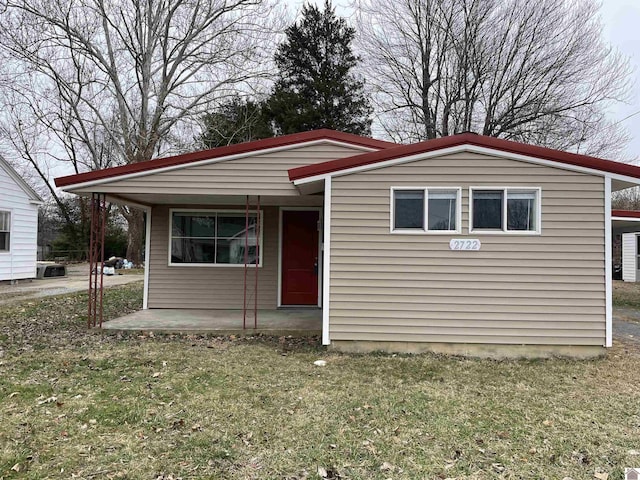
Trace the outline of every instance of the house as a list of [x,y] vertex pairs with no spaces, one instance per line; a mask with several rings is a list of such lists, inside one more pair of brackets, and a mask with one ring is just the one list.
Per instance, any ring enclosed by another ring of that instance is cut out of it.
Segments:
[[43,202],[39,195],[32,189],[7,161],[0,156],[0,281],[14,281],[36,277],[38,214],[38,208]]
[[[245,309],[248,285],[254,285],[256,308],[267,311],[305,306],[322,310],[322,343],[343,351],[383,350],[411,352],[432,351],[491,356],[545,356],[559,354],[585,357],[601,354],[612,342],[611,192],[640,185],[640,167],[467,133],[410,145],[399,145],[327,130],[318,130],[59,178],[55,182],[66,191],[81,195],[104,194],[107,200],[141,207],[147,211],[147,250],[149,254],[144,300],[144,309],[210,309],[213,319],[218,309]],[[247,268],[248,254],[259,259]]]
[[638,257],[640,256],[640,242],[638,239],[640,235],[640,211],[626,210],[614,210],[612,212],[612,231],[613,253],[614,279],[623,280],[627,282],[635,282],[640,281],[640,262]]
[[634,468],[625,468],[625,480],[638,480],[640,477],[640,469]]

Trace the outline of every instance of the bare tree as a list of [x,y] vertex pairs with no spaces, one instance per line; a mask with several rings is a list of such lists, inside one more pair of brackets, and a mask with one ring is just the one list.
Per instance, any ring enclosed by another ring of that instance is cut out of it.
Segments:
[[[58,160],[68,161],[74,172],[148,160],[171,148],[174,133],[194,127],[202,114],[222,99],[239,90],[249,91],[252,80],[266,73],[271,52],[269,46],[273,29],[274,7],[268,0],[123,0],[108,2],[104,0],[0,0],[0,59],[12,78],[10,89],[11,105],[24,105],[21,115],[32,109],[32,124],[44,129],[59,141]],[[135,262],[140,260],[142,245],[142,215],[140,211],[123,209],[129,225],[128,257]],[[11,138],[19,138],[14,129]]]
[[629,188],[614,193],[612,199],[612,209],[631,210],[640,210],[640,188]]
[[613,101],[626,99],[630,87],[628,62],[618,53],[603,43],[596,0],[573,2],[558,0],[401,0],[394,2],[379,2],[375,0],[355,0],[360,35],[359,43],[382,128],[395,141],[419,141],[466,131],[593,154],[613,153],[625,146],[626,136],[619,126],[607,123],[605,110]]

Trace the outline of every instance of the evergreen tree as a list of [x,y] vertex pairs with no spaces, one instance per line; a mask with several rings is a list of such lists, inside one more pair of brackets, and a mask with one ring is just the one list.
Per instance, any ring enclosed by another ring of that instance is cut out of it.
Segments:
[[269,111],[277,134],[286,134],[322,128],[327,128],[362,135],[370,135],[372,107],[363,90],[364,84],[352,71],[359,61],[359,57],[354,54],[351,47],[355,34],[355,29],[347,25],[345,20],[336,16],[330,1],[325,0],[324,11],[311,4],[304,5],[301,19],[286,29],[286,39],[278,47],[274,58],[280,73],[268,102]]
[[200,139],[206,148],[212,148],[266,138],[274,137],[269,118],[265,115],[263,103],[243,99],[238,96],[235,96],[226,102],[221,104],[215,111],[205,114],[203,118],[204,131]]

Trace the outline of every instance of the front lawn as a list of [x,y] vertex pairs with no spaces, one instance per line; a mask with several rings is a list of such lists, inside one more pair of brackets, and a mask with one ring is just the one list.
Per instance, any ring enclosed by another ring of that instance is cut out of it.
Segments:
[[[622,479],[624,466],[640,466],[640,352],[619,344],[604,359],[592,360],[503,361],[473,360],[440,356],[347,355],[328,353],[314,339],[305,341],[282,338],[229,338],[98,333],[85,331],[86,295],[78,294],[0,307],[0,478],[149,478],[302,479],[533,478]],[[109,289],[106,296],[108,318],[139,308],[142,288],[137,284]],[[316,359],[327,360],[326,367],[313,366]]]

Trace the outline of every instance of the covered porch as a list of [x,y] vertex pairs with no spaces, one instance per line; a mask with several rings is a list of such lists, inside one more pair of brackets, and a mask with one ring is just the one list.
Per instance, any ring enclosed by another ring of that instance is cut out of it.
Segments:
[[103,328],[107,330],[126,331],[134,330],[176,333],[180,332],[199,333],[212,333],[221,335],[242,334],[255,334],[305,336],[318,335],[322,334],[322,310],[317,308],[284,308],[259,310],[257,328],[254,328],[254,321],[253,312],[245,318],[241,309],[214,310],[210,309],[148,309],[135,312],[104,323]]
[[[306,334],[322,329],[323,342],[328,343],[328,298],[330,218],[330,183],[322,180],[298,187],[290,177],[290,170],[387,148],[389,143],[326,130],[318,130],[115,167],[56,179],[56,185],[71,193],[92,198],[91,258],[94,272],[89,298],[89,326],[102,326],[102,282],[100,262],[110,252],[104,252],[105,213],[107,203],[124,205],[145,211],[145,271],[143,311],[105,324],[103,328],[190,330],[225,331],[254,330],[253,315],[257,310],[257,330],[271,331],[304,329]],[[249,320],[243,325],[245,314]]]

